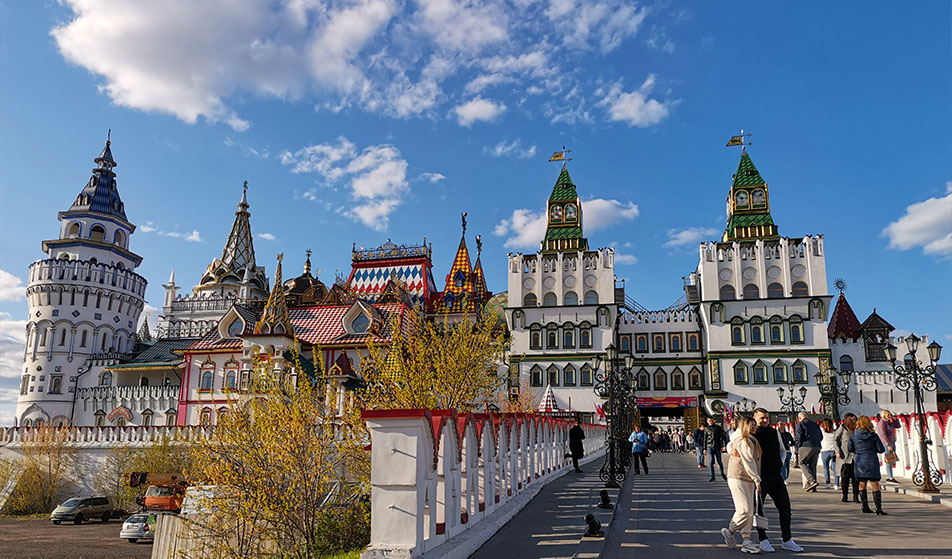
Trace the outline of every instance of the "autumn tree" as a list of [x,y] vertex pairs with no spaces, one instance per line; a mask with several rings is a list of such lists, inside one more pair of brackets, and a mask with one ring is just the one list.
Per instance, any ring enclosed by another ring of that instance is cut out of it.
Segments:
[[510,393],[508,384],[497,392],[496,406],[504,413],[530,413],[538,410],[542,399],[543,393],[541,388],[532,386],[528,377],[518,379],[518,391],[515,395]]
[[142,496],[147,488],[145,485],[135,488],[128,486],[130,472],[184,473],[189,467],[190,453],[187,442],[175,439],[167,434],[145,446],[135,446],[129,443],[112,447],[107,452],[104,462],[96,471],[92,485],[96,491],[109,497],[117,508],[128,510],[134,507],[136,498]]
[[410,320],[391,323],[392,340],[388,342],[374,341],[369,342],[368,353],[361,363],[361,368],[367,387],[362,396],[363,405],[367,407],[390,409],[406,408],[455,409],[461,412],[481,411],[498,400],[497,392],[506,380],[496,372],[503,360],[506,347],[506,334],[494,313],[485,312],[474,318],[468,317],[453,321],[445,314],[432,321]]
[[16,465],[21,471],[18,482],[7,503],[7,510],[14,514],[23,514],[49,512],[57,505],[62,492],[75,476],[76,450],[68,441],[69,429],[64,427],[43,426],[33,428],[25,435],[21,446],[22,458],[16,461]]

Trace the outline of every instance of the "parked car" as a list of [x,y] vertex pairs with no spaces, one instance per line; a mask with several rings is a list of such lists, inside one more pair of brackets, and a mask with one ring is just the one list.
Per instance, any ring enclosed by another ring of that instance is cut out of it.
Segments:
[[154,540],[157,520],[160,515],[173,514],[168,512],[141,512],[133,515],[124,522],[119,537],[127,540],[131,543],[135,543],[140,540]]
[[86,520],[99,519],[103,522],[107,522],[112,518],[119,518],[122,513],[115,510],[106,496],[91,496],[89,497],[76,497],[69,499],[55,508],[50,517],[53,524],[59,524],[63,521],[72,521],[76,524],[81,524]]

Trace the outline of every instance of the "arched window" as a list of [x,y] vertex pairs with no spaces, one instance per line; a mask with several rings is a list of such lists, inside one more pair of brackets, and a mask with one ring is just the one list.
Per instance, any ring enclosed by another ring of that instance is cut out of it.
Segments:
[[553,323],[549,323],[546,328],[546,349],[558,349],[558,326]]
[[574,366],[568,363],[563,369],[563,386],[576,386],[576,371]]
[[553,365],[550,365],[547,370],[547,376],[548,384],[552,386],[560,386],[560,372],[557,366]]
[[211,408],[206,407],[201,410],[200,417],[200,426],[206,427],[211,425],[212,417],[212,412]]
[[685,387],[684,374],[679,368],[675,368],[671,375],[671,386],[672,390],[684,390]]
[[665,339],[664,334],[655,334],[653,337],[653,352],[657,353],[661,353],[665,352]]
[[542,337],[541,326],[538,324],[532,324],[530,327],[530,349],[542,349]]
[[47,342],[47,329],[44,327],[41,331],[40,337],[39,344],[40,347],[46,346]]
[[124,248],[125,242],[125,236],[122,230],[116,229],[114,236],[114,244]]
[[57,394],[61,393],[62,387],[62,377],[58,376],[52,376],[51,379],[50,387],[48,392],[50,393]]
[[648,339],[647,335],[643,334],[637,334],[636,337],[636,351],[640,353],[648,353]]
[[520,310],[515,310],[513,313],[513,328],[525,328],[525,313]]
[[784,291],[783,286],[777,282],[773,282],[768,285],[767,290],[768,298],[784,298]]
[[95,417],[95,427],[105,427],[105,422],[106,414],[101,410],[96,412]]
[[237,370],[231,369],[226,370],[225,377],[225,384],[224,386],[225,390],[236,390],[237,386]]
[[840,371],[854,371],[854,363],[852,357],[848,355],[842,355],[839,360],[839,367]]
[[352,320],[351,325],[352,330],[356,333],[365,333],[369,330],[370,320],[366,314],[360,313]]
[[67,234],[70,237],[79,237],[81,233],[81,226],[79,222],[74,222],[69,226]]
[[747,367],[744,363],[739,361],[733,366],[734,378],[735,384],[748,384],[749,381]]
[[99,386],[110,386],[112,381],[112,373],[109,371],[105,371],[100,375],[99,382]]
[[226,416],[229,412],[229,408],[225,406],[223,406],[217,409],[217,413],[216,422],[220,422],[222,418]]
[[736,294],[735,290],[733,286],[729,284],[724,284],[720,289],[720,300],[736,300]]
[[589,386],[593,385],[593,370],[590,365],[586,363],[581,367],[580,372],[580,384],[584,386]]
[[536,307],[538,303],[537,304],[537,299],[536,295],[532,293],[527,293],[524,297],[523,307]]
[[654,374],[654,386],[655,390],[667,390],[667,375],[663,369],[659,368]]
[[61,331],[60,333],[60,337],[58,345],[61,346],[65,346],[66,340],[67,330],[68,329],[64,327]]
[[733,345],[742,345],[745,343],[744,336],[744,324],[743,319],[736,317],[731,320],[731,340]]
[[100,225],[94,225],[90,230],[90,240],[103,242],[105,238],[105,229]]
[[689,372],[688,378],[689,384],[690,389],[695,390],[702,390],[703,388],[702,376],[700,371],[695,367]]
[[557,298],[554,292],[549,292],[544,294],[543,301],[543,307],[552,307],[557,306]]
[[142,412],[142,418],[141,425],[145,427],[149,427],[153,426],[153,420],[154,418],[153,413],[148,409]]
[[773,373],[773,382],[781,384],[787,382],[787,372],[786,365],[781,361],[776,361],[772,367]]
[[575,327],[573,323],[570,322],[563,325],[563,348],[570,349],[575,347]]
[[751,299],[755,299],[759,298],[759,287],[755,284],[746,284],[743,289],[743,298],[746,300]]
[[772,344],[779,344],[783,343],[783,328],[782,324],[778,324],[771,322],[770,329],[770,339]]
[[212,391],[214,384],[214,369],[203,368],[201,371],[200,391]]
[[87,341],[88,333],[85,329],[81,332],[80,341],[80,347],[84,347],[83,348],[87,347]]
[[671,352],[679,352],[682,350],[681,341],[681,334],[671,334],[669,342]]
[[793,366],[793,381],[797,383],[806,383],[808,382],[806,365],[802,361],[797,360]]
[[176,418],[177,416],[174,410],[168,410],[166,413],[166,426],[174,426],[176,423]]
[[585,293],[584,304],[587,305],[593,305],[598,304],[598,293],[594,290],[590,290]]
[[579,348],[592,348],[592,333],[591,326],[588,322],[583,322],[579,328]]
[[543,372],[541,367],[535,364],[530,370],[530,382],[531,386],[535,387],[539,387],[543,386]]
[[650,376],[648,372],[643,368],[638,371],[637,377],[637,390],[651,390]]
[[578,295],[573,291],[569,291],[564,294],[564,305],[569,306],[574,306],[578,305]]
[[751,343],[756,344],[763,344],[765,341],[763,327],[763,319],[759,317],[752,317],[750,321],[750,325]]
[[759,361],[754,364],[753,369],[753,379],[754,383],[768,383],[767,370],[766,366],[763,362]]
[[790,326],[790,343],[803,343],[804,339],[803,326],[801,317],[794,315],[789,318]]
[[460,288],[464,287],[465,280],[465,276],[462,271],[458,271],[454,276],[454,283],[455,287]]
[[809,295],[808,291],[808,287],[806,283],[801,281],[797,281],[792,284],[792,296],[797,297],[805,297]]

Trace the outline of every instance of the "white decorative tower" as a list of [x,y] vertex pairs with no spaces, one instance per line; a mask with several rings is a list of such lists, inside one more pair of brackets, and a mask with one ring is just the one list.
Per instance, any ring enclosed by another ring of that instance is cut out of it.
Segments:
[[136,227],[128,221],[117,188],[114,161],[109,140],[98,157],[90,179],[69,209],[58,214],[61,228],[58,239],[44,241],[42,247],[48,258],[31,263],[27,292],[29,312],[26,348],[16,418],[18,425],[64,424],[70,421],[77,378],[89,356],[105,357],[129,352],[134,350],[136,326],[143,307],[147,281],[133,271],[141,262],[141,257],[129,250],[129,240]]

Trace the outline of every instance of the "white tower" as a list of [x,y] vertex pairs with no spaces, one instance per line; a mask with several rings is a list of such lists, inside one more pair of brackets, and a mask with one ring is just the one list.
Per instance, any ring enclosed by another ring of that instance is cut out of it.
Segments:
[[137,321],[143,308],[147,280],[133,271],[141,262],[141,257],[129,250],[129,239],[135,228],[127,219],[117,188],[111,142],[107,140],[89,180],[68,211],[59,212],[60,232],[58,239],[44,241],[42,247],[47,257],[31,264],[27,292],[29,312],[27,339],[16,419],[20,426],[70,423],[77,378],[89,357],[130,352],[134,348]]

